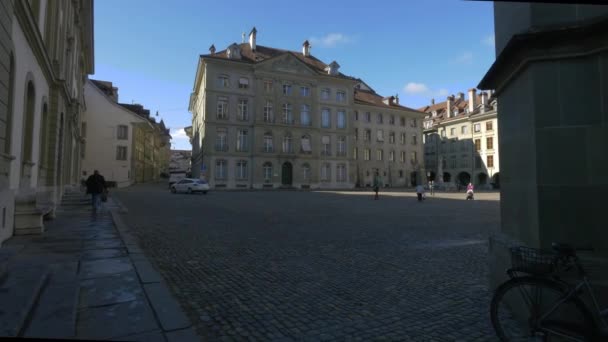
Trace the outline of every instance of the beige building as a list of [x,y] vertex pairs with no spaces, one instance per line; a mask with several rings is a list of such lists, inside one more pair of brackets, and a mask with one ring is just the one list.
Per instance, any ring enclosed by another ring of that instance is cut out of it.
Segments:
[[171,150],[169,169],[170,172],[184,172],[188,173],[191,172],[191,168],[192,150]]
[[470,89],[466,100],[463,93],[450,96],[444,102],[436,103],[433,99],[431,104],[419,109],[427,114],[424,120],[424,161],[429,177],[440,188],[451,189],[466,185],[471,181],[477,188],[488,189],[496,188],[500,186],[499,173],[499,160],[497,106],[496,98],[485,91],[478,95],[476,89]]
[[17,1],[7,0],[0,3],[0,51],[0,114],[0,243],[14,234],[40,233],[44,230],[42,216],[52,216],[66,188],[78,186],[80,178],[80,154],[83,141],[80,130],[82,113],[85,105],[83,93],[84,82],[94,70],[93,35],[93,0],[71,1]]
[[[423,113],[398,105],[397,101],[382,98],[360,80],[340,73],[338,63],[325,64],[311,55],[309,42],[304,42],[301,53],[256,45],[257,32],[254,27],[249,36],[249,43],[233,44],[218,53],[212,45],[209,54],[200,56],[189,108],[192,114],[193,176],[207,178],[211,186],[217,188],[265,188],[286,187],[309,188],[351,188],[366,181],[368,172],[377,169],[388,174],[390,169],[388,159],[372,161],[359,156],[359,149],[366,148],[385,151],[387,159],[390,152],[389,147],[380,147],[381,142],[363,142],[362,129],[355,131],[360,126],[378,130],[372,123],[361,123],[358,116],[360,112],[406,117],[410,120],[422,120]],[[410,164],[402,162],[403,179],[396,178],[392,185],[406,184],[406,176],[413,170]],[[422,145],[417,145],[413,150],[422,156]],[[418,128],[418,137],[423,131]]]

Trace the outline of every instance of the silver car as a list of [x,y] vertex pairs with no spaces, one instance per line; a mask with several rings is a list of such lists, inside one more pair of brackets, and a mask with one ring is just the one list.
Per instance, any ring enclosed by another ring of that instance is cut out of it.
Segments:
[[205,180],[189,178],[185,178],[173,184],[172,184],[170,188],[172,193],[183,192],[190,193],[201,192],[206,195],[210,188],[208,183]]

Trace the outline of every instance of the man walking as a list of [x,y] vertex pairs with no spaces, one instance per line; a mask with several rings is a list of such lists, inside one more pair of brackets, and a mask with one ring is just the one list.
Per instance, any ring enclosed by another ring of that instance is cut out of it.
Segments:
[[379,199],[379,194],[378,196],[379,190],[379,188],[382,182],[378,171],[376,171],[374,176],[373,183],[373,189],[375,193],[374,201]]
[[101,206],[101,196],[107,189],[105,180],[103,176],[99,174],[98,170],[94,170],[94,174],[88,177],[86,181],[87,190],[87,194],[92,194],[92,199],[93,213],[99,210]]

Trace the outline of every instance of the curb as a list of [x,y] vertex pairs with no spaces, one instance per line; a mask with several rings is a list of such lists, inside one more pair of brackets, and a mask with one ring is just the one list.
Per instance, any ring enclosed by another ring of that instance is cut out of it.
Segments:
[[139,283],[145,294],[147,300],[154,313],[158,326],[168,341],[173,341],[177,340],[186,342],[193,341],[200,341],[200,337],[197,335],[192,323],[182,309],[178,301],[174,298],[169,289],[164,282],[162,277],[154,268],[148,259],[138,245],[137,238],[131,234],[130,229],[120,216],[120,213],[127,213],[128,211],[120,202],[114,199],[114,201],[119,208],[109,210],[114,225],[120,237],[128,251],[128,256],[139,278]]

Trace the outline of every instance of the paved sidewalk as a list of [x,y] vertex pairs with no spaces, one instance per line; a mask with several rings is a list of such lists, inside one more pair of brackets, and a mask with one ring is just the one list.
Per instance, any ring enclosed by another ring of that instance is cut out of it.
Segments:
[[43,235],[17,236],[6,241],[0,249],[0,328],[0,336],[11,336],[133,341],[200,341],[189,320],[171,294],[162,279],[139,248],[135,238],[117,214],[119,206],[110,198],[101,213],[93,215],[89,206],[79,206],[63,207],[58,210],[56,219],[45,222],[46,231]]

